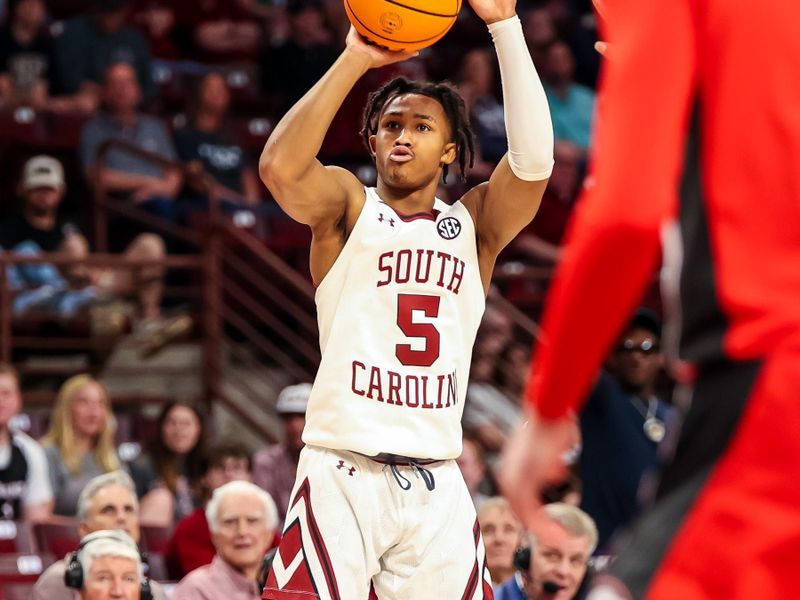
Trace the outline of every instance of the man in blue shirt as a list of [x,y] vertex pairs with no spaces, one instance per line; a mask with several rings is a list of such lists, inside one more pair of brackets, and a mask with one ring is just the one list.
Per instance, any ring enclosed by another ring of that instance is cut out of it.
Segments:
[[639,309],[620,339],[607,364],[609,370],[602,373],[580,417],[582,444],[580,467],[583,486],[581,507],[595,520],[599,531],[599,548],[602,553],[616,531],[627,524],[637,512],[641,502],[642,484],[649,481],[659,463],[658,447],[674,417],[671,408],[656,396],[656,389],[663,364],[660,343],[661,326],[658,317],[651,310]]

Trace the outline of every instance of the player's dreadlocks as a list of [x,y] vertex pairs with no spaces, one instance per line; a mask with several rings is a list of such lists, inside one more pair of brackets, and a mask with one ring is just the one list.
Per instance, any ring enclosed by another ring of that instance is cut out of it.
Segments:
[[[370,94],[363,114],[361,135],[369,151],[369,136],[377,134],[379,118],[386,104],[398,96],[406,94],[417,94],[427,96],[436,100],[442,105],[451,128],[451,141],[456,143],[456,147],[462,181],[466,180],[467,167],[472,168],[474,161],[474,135],[463,99],[454,87],[448,83],[433,83],[408,80],[402,77],[397,77]],[[444,165],[442,175],[445,182],[448,172],[448,165]]]

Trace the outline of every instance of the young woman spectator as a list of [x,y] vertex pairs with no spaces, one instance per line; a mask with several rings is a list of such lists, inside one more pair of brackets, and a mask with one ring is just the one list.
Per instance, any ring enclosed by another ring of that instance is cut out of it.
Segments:
[[157,433],[146,453],[131,464],[131,470],[140,500],[140,522],[147,525],[170,526],[193,511],[198,503],[188,481],[196,479],[202,467],[202,459],[205,450],[204,439],[203,417],[197,408],[186,402],[174,401],[164,405],[157,422]]
[[221,200],[226,209],[235,209],[244,205],[251,206],[260,201],[259,185],[253,165],[249,162],[244,149],[232,131],[227,120],[231,97],[225,80],[221,74],[213,72],[202,78],[188,111],[186,126],[178,130],[175,135],[176,150],[181,161],[186,163],[190,175],[187,179],[187,189],[183,191],[190,205],[198,209],[206,210],[207,206],[205,200],[212,196]]
[[41,440],[48,462],[51,482],[55,499],[54,514],[69,517],[76,516],[78,498],[85,484],[95,476],[121,468],[114,444],[115,422],[106,389],[90,375],[82,374],[68,379],[59,390],[49,430]]

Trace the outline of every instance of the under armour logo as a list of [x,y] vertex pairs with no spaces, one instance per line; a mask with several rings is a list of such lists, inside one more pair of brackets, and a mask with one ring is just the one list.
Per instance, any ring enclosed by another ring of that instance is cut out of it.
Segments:
[[381,213],[380,212],[378,221],[382,223],[383,222],[385,221],[389,223],[391,227],[394,227],[395,221],[393,218],[387,218],[389,219],[384,218],[383,214]]
[[348,467],[346,466],[344,461],[340,459],[336,468],[340,470],[342,469],[346,469],[348,471],[348,475],[352,477],[353,476],[356,469],[355,467]]

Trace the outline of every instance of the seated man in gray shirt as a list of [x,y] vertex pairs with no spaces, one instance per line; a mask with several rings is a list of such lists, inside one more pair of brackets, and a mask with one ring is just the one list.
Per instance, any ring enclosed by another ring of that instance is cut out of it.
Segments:
[[[101,167],[96,157],[100,146],[105,142],[114,139],[127,141],[141,149],[156,154],[165,159],[175,162],[176,153],[166,126],[160,119],[140,113],[141,90],[134,68],[128,63],[118,62],[109,66],[106,72],[103,93],[104,110],[86,124],[82,132],[80,146],[80,156],[83,169],[90,183],[101,186],[109,193],[115,196],[128,199],[147,211],[172,221],[176,220],[177,214],[174,200],[181,188],[182,178],[179,165],[175,163],[175,168],[166,168],[119,148],[112,148]],[[130,240],[115,240],[119,242]]]
[[[133,480],[123,471],[113,471],[94,478],[86,486],[79,497],[78,506],[79,530],[81,537],[96,531],[117,529],[126,532],[138,545],[140,537],[138,506]],[[65,585],[64,574],[68,560],[63,559],[54,563],[40,576],[33,589],[32,600],[71,600],[75,593]],[[167,600],[162,586],[154,581],[149,582],[155,600]]]

